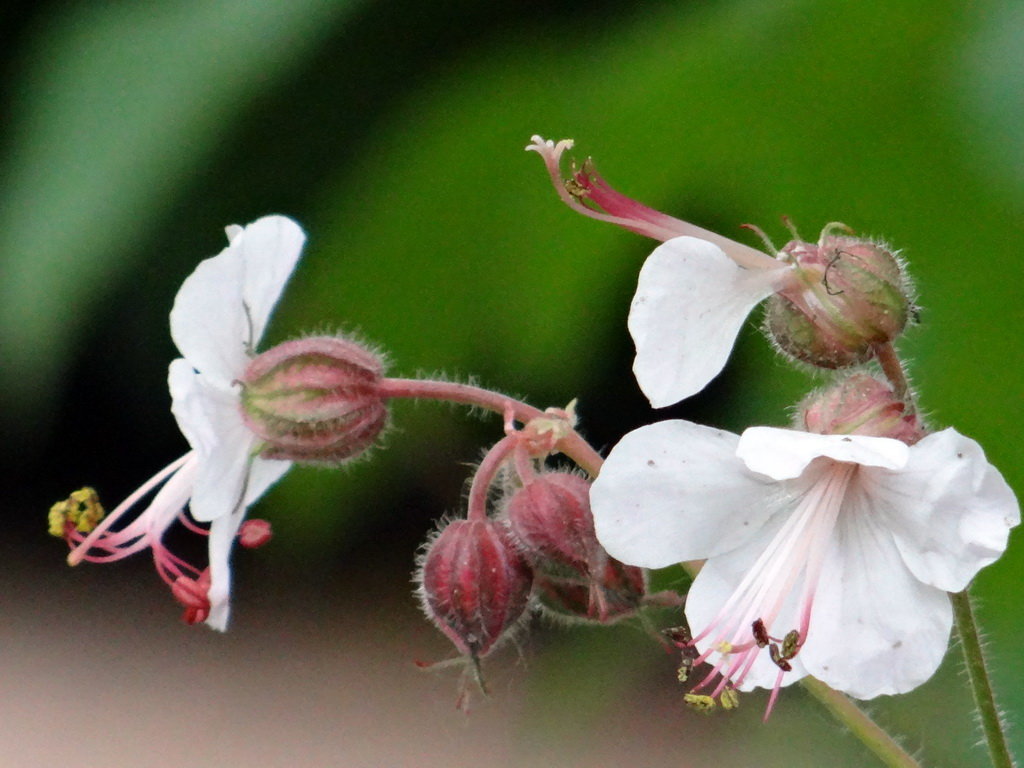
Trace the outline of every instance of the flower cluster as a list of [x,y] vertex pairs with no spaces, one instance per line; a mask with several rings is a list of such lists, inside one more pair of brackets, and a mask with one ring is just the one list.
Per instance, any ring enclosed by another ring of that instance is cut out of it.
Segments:
[[[306,237],[295,221],[276,215],[228,231],[229,244],[220,254],[201,262],[180,288],[170,315],[171,336],[182,356],[169,365],[170,408],[190,448],[106,515],[94,489],[84,487],[51,507],[48,527],[71,546],[69,562],[110,562],[147,549],[189,624],[228,625],[232,544],[258,548],[272,538],[269,522],[246,518],[247,510],[295,463],[334,467],[367,453],[389,423],[389,401],[400,398],[441,400],[490,410],[504,416],[504,435],[487,451],[472,477],[465,518],[444,520],[423,548],[415,580],[422,609],[466,661],[460,705],[465,704],[470,677],[483,688],[479,662],[512,635],[534,609],[550,617],[602,624],[639,617],[652,604],[678,610],[684,600],[674,592],[651,593],[647,571],[685,562],[696,574],[685,600],[686,625],[667,632],[681,654],[680,679],[692,685],[686,700],[701,710],[737,707],[740,690],[770,688],[769,712],[781,688],[809,675],[860,699],[908,691],[930,678],[945,654],[953,620],[948,593],[965,590],[977,571],[1000,556],[1021,516],[1015,495],[976,442],[951,429],[930,430],[918,410],[895,345],[917,313],[903,261],[884,243],[857,237],[841,223],[826,224],[815,242],[804,241],[790,224],[792,239],[779,249],[759,230],[766,253],[648,208],[611,188],[588,161],[562,175],[563,156],[573,142],[535,139],[526,149],[540,154],[560,198],[575,211],[660,241],[641,268],[627,323],[637,349],[633,373],[652,406],[664,408],[701,391],[725,366],[737,336],[756,305],[766,302],[764,332],[784,357],[829,379],[823,388],[802,400],[792,428],[752,427],[738,435],[677,419],[650,424],[625,435],[604,460],[577,432],[574,406],[543,411],[496,392],[454,382],[386,377],[381,354],[344,336],[298,338],[256,353],[273,309],[299,258]],[[164,534],[175,523],[208,540],[206,563],[193,564],[166,548]]]
[[[978,570],[998,558],[1021,514],[1014,494],[977,443],[951,429],[930,433],[917,413],[894,345],[915,311],[903,265],[886,245],[854,237],[844,225],[829,224],[815,244],[795,238],[778,250],[759,232],[772,254],[764,254],[634,202],[608,186],[589,160],[562,177],[561,157],[573,144],[535,138],[526,149],[540,154],[562,200],[578,212],[662,241],[643,265],[628,324],[636,345],[635,378],[654,407],[666,406],[700,391],[724,366],[740,328],[755,305],[768,298],[765,329],[777,349],[802,364],[840,373],[834,383],[801,404],[795,429],[752,427],[739,436],[684,421],[664,421],[629,432],[612,450],[591,493],[597,538],[613,558],[650,569],[687,561],[704,561],[685,600],[689,627],[672,636],[683,651],[682,679],[700,664],[709,667],[687,697],[698,708],[735,707],[735,690],[770,688],[769,712],[781,687],[809,674],[860,699],[908,691],[930,678],[944,656],[953,622],[948,593],[965,589]],[[878,379],[867,364],[874,361],[889,382]]]
[[[472,478],[466,519],[447,520],[425,546],[415,581],[424,612],[470,662],[476,683],[485,690],[478,661],[514,632],[532,604],[552,617],[607,624],[635,614],[645,602],[664,600],[664,595],[648,595],[646,574],[642,569],[624,564],[609,555],[597,540],[590,503],[590,481],[577,473],[546,467],[545,461],[573,430],[575,419],[571,405],[567,410],[549,409],[516,430],[511,412],[506,419],[506,436],[488,451]],[[464,685],[458,701],[464,706],[467,699]]]

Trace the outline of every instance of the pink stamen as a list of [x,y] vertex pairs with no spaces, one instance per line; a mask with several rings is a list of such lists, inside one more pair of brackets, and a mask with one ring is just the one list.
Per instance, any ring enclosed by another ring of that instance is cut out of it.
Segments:
[[[80,562],[98,539],[102,538],[109,527],[142,498],[185,466],[188,461],[194,457],[194,452],[190,451],[158,472],[135,491],[104,518],[97,527],[81,540],[68,556],[68,563],[73,566]],[[130,529],[126,528],[117,535],[123,535]],[[135,525],[136,521],[129,528]]]
[[[806,487],[789,516],[712,620],[689,644],[695,648],[698,643],[706,646],[694,662],[695,666],[706,661],[718,652],[719,656],[712,669],[692,690],[697,691],[715,684],[710,696],[717,697],[728,687],[742,685],[760,653],[768,648],[758,647],[753,628],[755,621],[763,625],[762,632],[771,638],[770,649],[780,668],[769,701],[766,717],[774,705],[790,658],[795,656],[806,640],[809,633],[813,603],[824,561],[848,486],[857,466],[819,458],[811,484]],[[804,583],[798,602],[799,639],[795,646],[781,652],[776,644],[785,642],[773,636],[771,629],[801,576]]]
[[[168,550],[162,541],[163,534],[177,520],[190,531],[206,536],[210,533],[189,519],[184,512],[192,493],[194,478],[198,465],[194,452],[190,452],[169,465],[148,480],[120,504],[87,535],[80,533],[71,525],[66,526],[66,539],[73,548],[67,560],[72,566],[82,561],[98,563],[112,562],[146,549],[150,549],[157,574],[169,585],[175,598],[186,607],[185,619],[191,624],[204,620],[209,613],[209,600],[203,605],[198,596],[205,595],[209,587],[208,570],[201,570]],[[154,498],[140,515],[121,530],[111,531],[111,526],[144,497],[159,487]],[[194,598],[184,599],[191,594]]]

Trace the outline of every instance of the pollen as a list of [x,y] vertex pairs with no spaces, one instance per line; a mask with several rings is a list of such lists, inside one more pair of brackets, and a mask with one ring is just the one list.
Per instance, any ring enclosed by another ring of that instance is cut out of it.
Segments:
[[709,713],[713,711],[717,705],[715,700],[711,695],[691,694],[684,695],[684,702],[693,709],[705,713]]
[[80,533],[86,534],[92,531],[104,517],[105,512],[99,500],[97,492],[91,487],[85,487],[72,493],[67,499],[57,502],[50,508],[48,516],[49,528],[49,534],[61,538],[65,537],[69,525]]
[[724,710],[732,710],[738,708],[740,703],[739,693],[733,687],[725,687],[719,695],[719,703]]

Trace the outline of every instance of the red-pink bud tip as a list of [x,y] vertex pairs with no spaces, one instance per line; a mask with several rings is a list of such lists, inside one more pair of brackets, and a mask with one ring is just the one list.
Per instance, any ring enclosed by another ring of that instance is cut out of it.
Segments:
[[427,547],[417,579],[423,608],[428,617],[454,644],[461,653],[477,659],[487,654],[519,620],[526,608],[532,584],[531,570],[514,545],[504,524],[491,519],[477,520],[456,520],[449,523]]
[[292,460],[305,463],[335,465],[361,454],[373,444],[386,425],[388,414],[386,402],[379,389],[383,368],[381,359],[365,347],[347,339],[334,337],[313,337],[286,342],[258,356],[251,361],[242,379],[242,413],[245,424],[265,442],[259,454],[264,458]]

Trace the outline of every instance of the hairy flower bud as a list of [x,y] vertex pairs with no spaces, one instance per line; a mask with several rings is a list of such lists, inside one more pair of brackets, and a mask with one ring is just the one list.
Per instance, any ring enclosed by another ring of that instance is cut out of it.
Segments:
[[510,496],[504,509],[512,532],[535,569],[535,592],[543,608],[560,617],[607,623],[634,613],[646,597],[647,589],[645,571],[612,559],[597,540],[590,502],[590,481],[578,475],[566,472],[545,472],[532,478]]
[[547,572],[538,572],[535,577],[535,593],[541,606],[551,614],[565,619],[594,621],[606,624],[635,614],[647,596],[647,579],[644,569],[624,564],[605,554],[604,561],[586,580],[570,577],[563,577]]
[[551,559],[586,574],[596,553],[601,551],[596,535],[589,500],[590,482],[578,475],[565,472],[546,472],[533,478],[509,497],[506,508],[506,514],[512,531],[530,554]]
[[383,367],[381,360],[364,347],[346,339],[333,337],[313,337],[286,342],[253,358],[242,377],[242,414],[247,426],[265,442],[259,456],[269,459],[283,459],[316,464],[336,464],[360,454],[372,445],[386,424],[388,412],[379,388]]
[[453,642],[460,652],[476,659],[486,655],[522,615],[527,605],[532,583],[532,572],[512,541],[504,524],[491,519],[456,520],[449,523],[427,547],[417,579],[423,608],[428,617]]
[[823,232],[818,244],[792,241],[781,250],[780,258],[795,265],[791,282],[770,298],[767,305],[766,324],[770,335],[781,350],[796,359],[817,367],[835,369],[862,363],[871,357],[873,347],[894,340],[905,328],[912,308],[908,285],[900,262],[888,249],[871,241],[832,234],[840,225],[829,225]]
[[897,439],[911,445],[925,436],[924,427],[915,413],[909,413],[905,402],[896,396],[889,385],[867,374],[857,372],[836,384],[807,397],[799,408],[799,419],[807,431],[819,434],[856,434]]

